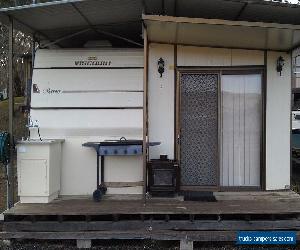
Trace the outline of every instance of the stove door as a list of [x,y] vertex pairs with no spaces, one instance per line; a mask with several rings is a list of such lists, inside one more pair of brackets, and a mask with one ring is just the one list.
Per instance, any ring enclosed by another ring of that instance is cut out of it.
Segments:
[[215,73],[182,73],[180,80],[180,108],[179,106],[180,138],[181,186],[218,186],[218,85],[219,75]]

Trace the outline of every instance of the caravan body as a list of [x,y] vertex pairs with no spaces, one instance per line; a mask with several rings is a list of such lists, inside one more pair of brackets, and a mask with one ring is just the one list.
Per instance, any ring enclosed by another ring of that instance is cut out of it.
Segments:
[[[83,143],[90,141],[99,141],[117,139],[124,137],[128,139],[142,139],[143,125],[143,51],[136,49],[105,49],[101,50],[80,49],[76,50],[38,50],[36,54],[33,72],[30,116],[33,125],[30,129],[30,139],[64,139],[61,155],[61,184],[60,195],[91,195],[96,186],[96,152],[89,148],[82,147]],[[143,178],[142,156],[119,156],[105,158],[105,182],[130,182],[141,183]],[[141,186],[108,188],[108,194],[142,194],[142,184]]]

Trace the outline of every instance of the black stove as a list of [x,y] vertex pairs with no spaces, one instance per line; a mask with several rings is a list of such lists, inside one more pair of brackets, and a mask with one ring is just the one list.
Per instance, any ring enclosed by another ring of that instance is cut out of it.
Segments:
[[174,196],[174,194],[178,192],[179,184],[179,166],[176,161],[167,159],[168,158],[162,155],[160,159],[154,159],[149,161],[147,165],[148,171],[148,190],[152,196]]

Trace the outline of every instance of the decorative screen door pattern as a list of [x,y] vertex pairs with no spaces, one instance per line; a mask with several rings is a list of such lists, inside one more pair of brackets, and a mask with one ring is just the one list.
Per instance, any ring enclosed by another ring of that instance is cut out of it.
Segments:
[[203,186],[214,186],[218,185],[218,112],[218,74],[187,73],[181,75],[180,90],[180,150],[181,172],[181,185],[192,186],[192,185]]
[[221,186],[260,186],[260,164],[262,108],[261,74],[250,74],[248,75],[222,75],[221,80],[221,141],[220,164],[221,171],[220,178]]

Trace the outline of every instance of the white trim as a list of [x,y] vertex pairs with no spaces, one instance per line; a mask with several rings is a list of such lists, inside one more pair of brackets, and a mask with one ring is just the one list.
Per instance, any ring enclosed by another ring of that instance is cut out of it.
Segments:
[[283,29],[300,30],[300,25],[283,24],[273,23],[256,22],[240,21],[232,21],[217,19],[194,18],[182,17],[165,16],[155,15],[144,15],[143,13],[142,18],[145,21],[152,21],[167,22],[180,23],[201,24],[217,25],[238,26],[253,27],[270,28]]

